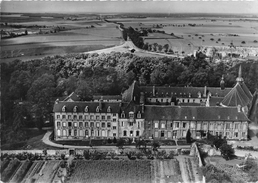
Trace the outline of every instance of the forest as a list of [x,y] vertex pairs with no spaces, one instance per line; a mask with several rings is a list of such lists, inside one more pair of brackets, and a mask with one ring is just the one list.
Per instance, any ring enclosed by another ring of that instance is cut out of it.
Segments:
[[[149,57],[139,57],[131,53],[123,53],[113,52],[109,54],[70,54],[63,56],[55,56],[23,62],[19,60],[15,60],[9,63],[1,63],[1,132],[1,143],[15,143],[20,141],[24,137],[25,133],[22,128],[34,127],[41,128],[44,126],[46,121],[50,121],[54,102],[57,98],[61,99],[73,92],[79,95],[82,100],[91,100],[94,95],[120,95],[136,79],[140,85],[191,86],[208,86],[219,87],[222,75],[224,75],[226,87],[231,87],[235,84],[240,61],[232,67],[222,62],[215,64],[206,61],[205,55],[200,52],[195,56],[188,56],[183,59],[165,57],[161,58]],[[253,60],[248,60],[241,63],[244,81],[252,93],[258,88],[258,62]]]

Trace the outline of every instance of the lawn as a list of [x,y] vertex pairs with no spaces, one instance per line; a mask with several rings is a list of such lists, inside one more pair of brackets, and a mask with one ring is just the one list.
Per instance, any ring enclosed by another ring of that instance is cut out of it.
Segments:
[[71,176],[68,182],[71,183],[76,183],[85,182],[86,179],[88,183],[96,183],[94,182],[103,183],[121,183],[121,182],[125,183],[129,182],[140,183],[149,183],[152,181],[151,162],[149,161],[119,161],[105,160],[93,161],[77,161],[75,167],[74,172]]

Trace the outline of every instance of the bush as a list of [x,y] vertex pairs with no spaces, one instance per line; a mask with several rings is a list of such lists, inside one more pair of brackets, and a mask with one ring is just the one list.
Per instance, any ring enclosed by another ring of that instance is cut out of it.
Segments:
[[258,41],[257,40],[252,41],[255,43],[257,43]]
[[243,41],[240,43],[244,44],[247,42]]
[[234,148],[233,150],[232,145],[229,145],[225,143],[220,147],[221,154],[224,159],[228,160],[232,159],[235,155]]

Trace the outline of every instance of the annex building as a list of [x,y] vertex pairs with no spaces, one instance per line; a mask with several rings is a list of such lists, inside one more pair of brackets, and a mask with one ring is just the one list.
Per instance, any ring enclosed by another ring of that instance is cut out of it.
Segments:
[[247,139],[249,119],[247,118],[248,107],[252,100],[252,95],[246,86],[241,75],[241,65],[239,71],[239,75],[233,88],[225,88],[223,76],[220,87],[168,87],[146,86],[139,86],[138,82],[134,81],[130,87],[120,96],[94,96],[92,101],[81,101],[74,92],[62,101],[56,100],[53,110],[54,114],[55,132],[55,140],[74,140],[106,138],[130,138],[163,139],[176,139],[185,138],[188,129],[190,129],[193,138],[204,138],[208,132],[214,135],[221,135],[226,138],[240,140]]

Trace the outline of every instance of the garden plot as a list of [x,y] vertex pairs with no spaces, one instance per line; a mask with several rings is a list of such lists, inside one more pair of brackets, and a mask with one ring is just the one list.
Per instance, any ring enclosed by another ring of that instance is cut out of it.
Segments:
[[152,180],[151,165],[151,161],[123,161],[101,160],[95,161],[89,160],[91,161],[77,161],[75,167],[74,172],[71,176],[68,182],[72,183],[76,183],[85,182],[86,179],[90,183],[96,183],[94,182],[103,183],[122,183],[133,182],[150,183]]

